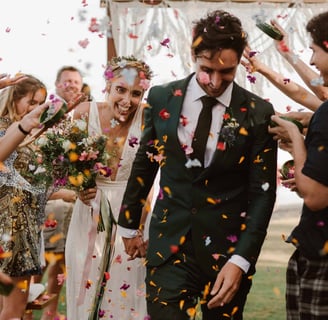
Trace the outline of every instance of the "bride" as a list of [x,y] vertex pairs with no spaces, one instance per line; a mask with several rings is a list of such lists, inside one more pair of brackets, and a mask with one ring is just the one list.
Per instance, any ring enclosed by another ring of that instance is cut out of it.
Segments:
[[[115,235],[115,224],[117,220],[124,191],[141,135],[142,115],[142,108],[141,104],[144,93],[148,89],[151,76],[151,69],[142,61],[131,56],[113,58],[105,72],[107,97],[106,102],[98,102],[94,101],[82,103],[74,110],[74,119],[88,116],[88,134],[104,134],[108,135],[107,150],[109,156],[108,165],[112,171],[109,179],[102,176],[97,177],[96,188],[81,191],[74,207],[66,241],[66,263],[67,281],[66,285],[67,307],[67,318],[71,320],[98,319],[118,319],[123,320],[138,319],[142,320],[147,317],[144,280],[145,276],[145,268],[143,259],[128,260],[129,256],[125,252],[121,237]],[[105,231],[97,231],[97,223],[93,209],[97,208],[97,202],[103,210],[103,203],[109,204],[107,208],[108,216],[102,216],[105,227]]]

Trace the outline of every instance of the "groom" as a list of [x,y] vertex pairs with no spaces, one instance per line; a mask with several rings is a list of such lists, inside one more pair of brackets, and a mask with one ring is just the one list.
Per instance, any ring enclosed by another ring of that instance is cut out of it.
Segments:
[[217,10],[196,22],[193,31],[192,53],[196,72],[184,79],[151,88],[147,99],[149,106],[145,111],[145,120],[142,138],[127,186],[118,223],[127,251],[132,259],[145,255],[146,249],[138,230],[142,209],[160,166],[160,189],[152,214],[146,259],[147,263],[147,307],[152,320],[169,319],[193,319],[196,305],[200,298],[203,319],[242,319],[244,305],[251,286],[251,277],[255,272],[255,265],[264,240],[276,197],[276,166],[277,146],[268,131],[270,116],[274,114],[272,105],[237,85],[234,80],[242,54],[247,42],[247,36],[238,18],[225,11]]

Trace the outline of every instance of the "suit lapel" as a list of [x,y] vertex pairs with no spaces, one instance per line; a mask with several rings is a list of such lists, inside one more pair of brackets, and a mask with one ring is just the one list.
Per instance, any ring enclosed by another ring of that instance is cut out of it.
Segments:
[[176,121],[174,127],[177,128],[179,124],[180,117],[182,109],[183,102],[185,97],[187,88],[191,78],[192,78],[193,74],[192,74],[186,78],[172,83],[168,88],[168,96],[167,107],[169,112],[172,119]]

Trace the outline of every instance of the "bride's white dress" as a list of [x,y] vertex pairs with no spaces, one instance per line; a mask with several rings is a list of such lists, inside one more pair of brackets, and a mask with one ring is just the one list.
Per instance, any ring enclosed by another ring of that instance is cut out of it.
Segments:
[[[109,253],[109,246],[111,238],[109,227],[109,217],[104,217],[106,231],[97,232],[90,208],[77,199],[74,207],[66,241],[66,274],[67,320],[97,319],[126,320],[144,320],[147,314],[146,310],[145,289],[145,268],[143,259],[127,261],[128,256],[124,251],[124,246],[120,236],[115,237],[114,248]],[[129,138],[133,136],[140,139],[141,131],[141,109],[136,115],[130,129],[123,151],[121,164],[115,181],[102,177],[97,178],[97,188],[102,190],[102,194],[108,199],[115,221],[117,221],[123,195],[130,172],[133,160],[138,146],[131,147],[128,143]],[[89,134],[102,133],[99,118],[96,102],[91,102],[89,117]],[[109,257],[109,268],[103,264],[108,263]],[[103,290],[100,294],[99,288]]]

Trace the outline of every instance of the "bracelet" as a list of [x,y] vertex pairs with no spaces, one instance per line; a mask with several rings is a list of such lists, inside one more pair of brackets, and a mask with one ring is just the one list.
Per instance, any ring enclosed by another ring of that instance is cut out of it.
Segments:
[[23,129],[20,123],[19,122],[18,127],[19,130],[22,134],[27,135],[31,132],[29,132]]

